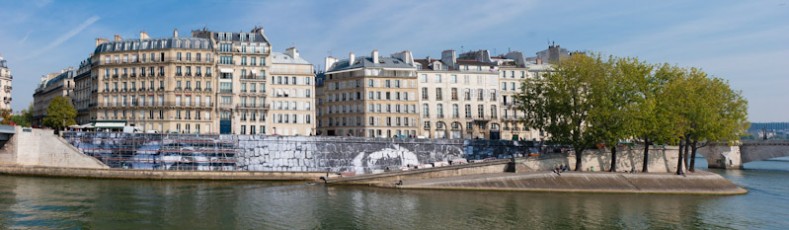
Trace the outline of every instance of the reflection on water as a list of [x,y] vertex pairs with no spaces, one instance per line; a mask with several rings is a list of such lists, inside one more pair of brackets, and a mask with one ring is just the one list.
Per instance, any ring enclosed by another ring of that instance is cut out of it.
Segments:
[[407,191],[358,187],[327,187],[302,183],[158,181],[95,180],[0,176],[0,229],[21,228],[179,229],[442,229],[551,228],[622,228],[626,229],[667,228],[780,228],[789,224],[784,215],[789,212],[789,183],[786,179],[789,174],[789,162],[766,161],[750,163],[746,167],[760,170],[724,171],[714,170],[751,191],[748,195],[738,196],[627,195],[623,194],[571,194],[449,191]]

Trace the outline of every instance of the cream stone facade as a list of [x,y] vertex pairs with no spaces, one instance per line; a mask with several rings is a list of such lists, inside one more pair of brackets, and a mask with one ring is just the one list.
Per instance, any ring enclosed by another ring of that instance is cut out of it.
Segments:
[[267,91],[269,110],[268,126],[260,129],[261,133],[277,135],[316,135],[315,104],[315,74],[313,65],[300,57],[298,51],[295,47],[287,48],[284,53],[276,52],[272,52],[271,57],[272,65],[270,71],[270,80]]
[[91,76],[91,58],[88,59],[81,62],[79,67],[73,80],[75,85],[73,93],[71,97],[73,105],[77,111],[77,116],[76,120],[77,124],[86,124],[96,119],[96,107],[98,99],[98,88],[97,84],[94,84],[94,80]]
[[217,59],[216,66],[218,77],[218,90],[216,95],[217,103],[216,109],[218,117],[213,124],[219,127],[218,132],[224,134],[258,134],[261,130],[265,130],[268,109],[266,89],[267,74],[270,67],[270,59],[271,45],[262,28],[257,27],[249,32],[217,32],[205,30],[192,31],[194,37],[210,40],[216,52]]
[[41,81],[34,94],[33,111],[33,125],[42,125],[43,119],[47,114],[47,109],[51,101],[55,98],[60,96],[65,97],[70,100],[75,87],[74,80],[76,73],[72,66],[67,68],[60,71],[61,72],[52,73],[42,76]]
[[10,102],[11,104],[12,98],[11,94],[12,88],[12,84],[13,76],[10,70],[7,65],[7,61],[0,54],[0,98],[2,98],[2,101],[0,101],[0,110],[7,110],[11,109]]
[[338,60],[331,57],[327,58],[323,82],[318,100],[320,116],[318,126],[318,135],[335,136],[392,137],[413,137],[417,135],[419,117],[417,107],[419,100],[416,96],[417,92],[416,70],[412,55],[410,51],[399,52],[387,57],[380,56],[377,50],[373,50],[369,57],[357,57],[352,52],[348,59]]
[[216,70],[213,50],[214,44],[207,39],[195,38],[180,38],[176,29],[171,38],[151,39],[143,31],[138,39],[123,40],[118,34],[112,42],[102,39],[97,39],[97,46],[92,57],[92,68],[91,73],[92,83],[97,89],[96,120],[125,120],[131,126],[135,126],[147,131],[187,133],[217,133],[217,126],[212,119],[215,115],[213,107],[216,96],[214,91],[217,81],[214,77]]
[[498,139],[500,134],[501,126],[499,119],[500,109],[497,66],[493,63],[467,58],[458,60],[453,50],[443,51],[441,60],[425,59],[416,60],[417,64],[418,84],[420,91],[419,95],[420,111],[420,137],[431,138],[468,139],[473,138]]
[[[262,28],[257,27],[248,32],[217,32],[204,29],[192,31],[191,37],[180,37],[176,29],[170,38],[150,38],[147,33],[141,31],[139,39],[124,39],[117,35],[112,41],[97,38],[95,51],[86,62],[81,63],[74,82],[76,86],[73,100],[78,112],[78,124],[110,120],[124,121],[130,126],[135,126],[146,132],[245,134],[309,135],[315,133],[314,96],[314,72],[311,64],[299,56],[296,49],[292,48],[272,56],[271,45]],[[269,90],[268,76],[274,81],[287,77],[284,84],[278,84],[274,90]],[[276,114],[268,115],[274,101],[280,106]],[[273,100],[267,98],[277,96],[281,97]],[[283,123],[278,123],[281,114]],[[273,71],[278,75],[269,75]]]

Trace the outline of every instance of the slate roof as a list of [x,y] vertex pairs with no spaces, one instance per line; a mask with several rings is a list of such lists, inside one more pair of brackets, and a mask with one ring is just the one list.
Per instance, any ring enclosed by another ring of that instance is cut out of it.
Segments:
[[339,71],[344,70],[360,68],[369,68],[373,67],[380,68],[416,68],[412,65],[408,64],[402,60],[397,58],[387,57],[379,57],[379,63],[373,63],[371,57],[361,56],[356,58],[354,63],[349,63],[349,59],[344,59],[339,61],[332,65],[332,66],[327,72]]
[[156,50],[176,48],[186,49],[213,50],[213,43],[207,39],[190,37],[186,38],[178,38],[144,39],[146,40],[134,39],[129,39],[121,41],[111,41],[97,46],[94,52],[96,54],[107,52],[131,51],[134,50]]
[[283,64],[310,64],[309,62],[304,59],[300,57],[293,58],[293,57],[285,53],[277,52],[271,52],[271,57],[272,63]]

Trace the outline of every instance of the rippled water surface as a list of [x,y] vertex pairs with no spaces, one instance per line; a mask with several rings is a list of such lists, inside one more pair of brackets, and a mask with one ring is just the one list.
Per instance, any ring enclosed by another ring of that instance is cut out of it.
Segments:
[[406,191],[360,187],[325,187],[319,184],[295,183],[244,182],[146,181],[74,179],[0,176],[0,229],[30,228],[101,229],[500,229],[537,229],[541,228],[562,229],[588,228],[595,229],[643,229],[648,228],[669,229],[684,228],[787,229],[789,222],[789,159],[782,159],[745,164],[749,170],[713,171],[721,174],[750,191],[747,195],[735,196],[640,195],[523,193],[507,192],[422,191]]

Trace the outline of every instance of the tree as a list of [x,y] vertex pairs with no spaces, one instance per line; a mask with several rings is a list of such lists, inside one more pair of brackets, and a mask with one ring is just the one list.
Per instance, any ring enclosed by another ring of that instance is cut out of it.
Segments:
[[1,110],[0,113],[0,117],[2,120],[0,121],[0,125],[14,125],[13,119],[12,118],[13,116],[10,109],[6,110]]
[[644,146],[643,155],[642,172],[648,172],[649,158],[649,147],[655,143],[675,143],[680,135],[681,129],[676,122],[676,113],[677,107],[674,99],[677,95],[671,95],[678,92],[667,90],[669,83],[683,76],[684,70],[678,67],[667,64],[663,64],[659,66],[651,66],[649,74],[636,76],[636,94],[638,98],[637,107],[632,113],[634,121],[634,129],[633,138],[640,139]]
[[77,115],[77,111],[72,105],[70,101],[67,97],[58,96],[51,101],[47,109],[47,114],[45,117],[43,122],[45,126],[58,130],[64,129],[66,127],[76,124],[75,119]]
[[704,147],[711,142],[725,141],[731,143],[738,141],[741,134],[745,133],[748,127],[747,116],[747,101],[737,92],[731,90],[727,82],[718,78],[708,78],[707,74],[697,69],[691,69],[691,76],[696,78],[696,82],[699,86],[697,96],[701,103],[696,103],[692,109],[695,115],[692,121],[693,133],[688,143],[691,151],[690,162],[688,165],[688,171],[695,171],[695,159],[698,148]]
[[599,56],[595,57],[577,54],[561,61],[552,71],[540,78],[527,79],[523,84],[522,92],[516,95],[516,99],[525,116],[522,120],[527,127],[545,131],[550,134],[550,140],[555,143],[571,145],[575,154],[576,159],[575,170],[580,172],[582,168],[582,152],[594,144],[595,138],[589,118],[589,113],[593,106],[593,100],[590,99],[593,79],[600,79],[605,73],[603,62]]
[[610,148],[611,154],[609,171],[613,172],[617,171],[617,148],[620,140],[628,139],[634,136],[636,124],[636,114],[644,98],[637,91],[639,80],[650,74],[652,67],[636,58],[611,58],[603,64],[606,71],[600,78],[594,79],[591,98],[594,105],[589,113],[590,121],[596,142],[601,143]]
[[20,113],[21,114],[13,115],[12,118],[11,118],[15,124],[20,126],[27,127],[31,126],[33,119],[32,111],[33,109],[33,104],[31,103],[27,109],[23,109]]

